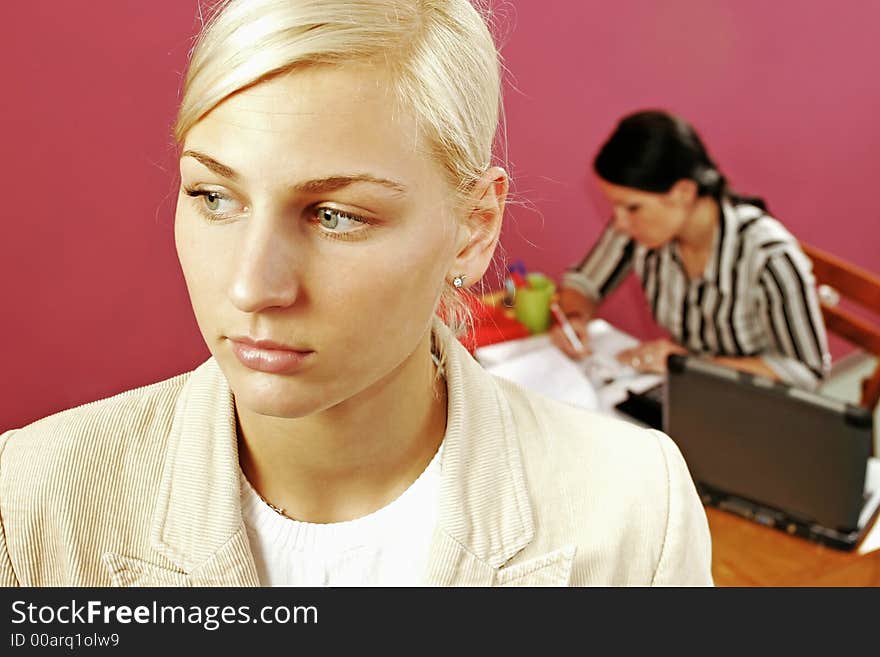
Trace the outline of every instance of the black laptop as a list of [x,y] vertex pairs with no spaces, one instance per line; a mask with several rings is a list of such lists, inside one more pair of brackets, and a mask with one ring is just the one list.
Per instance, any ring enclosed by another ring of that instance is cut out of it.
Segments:
[[765,525],[845,550],[854,548],[868,530],[880,505],[880,490],[866,490],[866,474],[873,437],[873,414],[860,407],[720,366],[693,357],[673,355],[669,357],[667,381],[663,389],[663,429],[679,446],[705,504],[728,510]]

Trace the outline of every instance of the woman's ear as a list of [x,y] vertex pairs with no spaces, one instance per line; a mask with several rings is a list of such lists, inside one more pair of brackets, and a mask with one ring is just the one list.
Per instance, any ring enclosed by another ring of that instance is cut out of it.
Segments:
[[679,205],[691,205],[696,199],[699,191],[697,183],[691,179],[685,178],[677,181],[670,189],[668,193],[670,199],[675,203]]
[[500,167],[490,167],[477,182],[467,196],[461,220],[455,258],[449,276],[450,280],[457,276],[464,276],[466,285],[470,285],[481,279],[492,259],[500,233],[509,183],[507,172]]

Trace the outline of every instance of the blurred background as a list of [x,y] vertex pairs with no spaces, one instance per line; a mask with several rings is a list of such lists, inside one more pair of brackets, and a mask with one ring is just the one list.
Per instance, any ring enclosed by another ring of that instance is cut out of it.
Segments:
[[[504,256],[555,277],[584,254],[606,222],[591,175],[591,159],[620,116],[647,106],[672,110],[692,122],[736,190],[760,196],[796,236],[872,271],[880,271],[880,214],[875,193],[880,147],[879,2],[720,0],[616,0],[509,0],[497,3],[496,21],[508,72],[505,94],[508,167],[514,179],[514,195],[503,236]],[[53,412],[189,370],[208,356],[192,315],[175,253],[172,229],[177,183],[175,149],[170,132],[187,55],[199,23],[197,0],[31,0],[26,3],[4,3],[0,16],[7,27],[0,64],[5,99],[0,108],[5,143],[0,168],[4,189],[0,251],[0,346],[5,374],[0,382],[0,430],[16,427]],[[640,289],[632,278],[603,308],[601,315],[640,338],[655,335]],[[836,358],[847,352],[842,342],[831,343]]]

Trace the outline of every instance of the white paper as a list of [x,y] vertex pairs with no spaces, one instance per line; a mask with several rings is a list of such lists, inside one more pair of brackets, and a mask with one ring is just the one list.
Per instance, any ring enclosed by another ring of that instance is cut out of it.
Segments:
[[[866,476],[865,490],[869,492],[872,498],[877,495],[880,495],[880,458],[873,457],[869,459]],[[880,548],[880,518],[876,518],[873,526],[859,544],[857,550],[859,554],[864,554]],[[866,505],[866,509],[868,513],[875,508],[874,504],[877,500],[871,499]],[[868,517],[862,520],[867,521]]]
[[505,362],[511,359],[516,358],[531,352],[543,350],[552,345],[549,335],[544,334],[524,338],[500,342],[477,348],[475,352],[475,356],[479,363],[488,368]]
[[[489,371],[563,401],[574,399],[576,405],[588,408],[596,408],[631,422],[638,422],[616,411],[614,405],[626,398],[629,389],[640,393],[663,380],[661,375],[640,373],[616,360],[616,353],[639,344],[638,340],[601,319],[593,319],[587,326],[591,354],[578,361],[569,359],[553,345],[548,334],[501,342],[478,348],[475,352],[476,359]],[[595,406],[586,401],[588,393],[584,390],[584,380],[597,401]],[[533,358],[519,362],[514,362],[534,353]],[[577,386],[572,392],[567,390],[567,386]],[[544,364],[540,359],[549,359]]]
[[599,407],[596,391],[579,366],[550,343],[536,349],[529,350],[523,354],[485,367],[489,372],[557,400],[586,409],[595,410]]

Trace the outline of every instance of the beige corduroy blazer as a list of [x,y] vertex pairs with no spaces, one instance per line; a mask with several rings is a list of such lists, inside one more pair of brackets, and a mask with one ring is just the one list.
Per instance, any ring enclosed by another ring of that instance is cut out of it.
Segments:
[[[549,400],[489,375],[443,328],[447,353],[448,423],[443,452],[439,518],[430,550],[425,585],[710,585],[710,540],[705,513],[679,451],[666,435]],[[238,457],[232,394],[216,362],[209,360],[193,372],[48,417],[0,438],[0,584],[34,586],[257,586],[259,582],[240,510]]]

